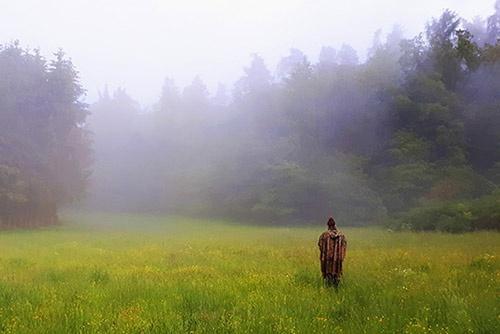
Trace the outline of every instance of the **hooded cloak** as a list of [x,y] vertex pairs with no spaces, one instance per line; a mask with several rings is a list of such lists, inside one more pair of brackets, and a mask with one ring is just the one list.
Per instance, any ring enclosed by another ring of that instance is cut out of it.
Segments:
[[321,271],[322,271],[323,278],[334,278],[338,279],[342,274],[342,263],[345,257],[347,242],[345,237],[337,228],[332,228],[321,234],[318,242],[318,246],[320,250]]

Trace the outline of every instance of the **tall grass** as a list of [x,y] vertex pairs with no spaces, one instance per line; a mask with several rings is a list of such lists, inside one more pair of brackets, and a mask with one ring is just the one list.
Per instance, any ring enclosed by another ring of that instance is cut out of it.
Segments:
[[129,333],[316,333],[500,333],[499,270],[500,233],[479,232],[457,235],[433,233],[391,232],[371,228],[343,229],[349,241],[344,280],[338,291],[324,287],[320,278],[316,244],[321,228],[278,228],[245,226],[220,222],[143,216],[94,215],[70,217],[61,227],[29,231],[0,231],[0,333],[101,333],[106,332]]

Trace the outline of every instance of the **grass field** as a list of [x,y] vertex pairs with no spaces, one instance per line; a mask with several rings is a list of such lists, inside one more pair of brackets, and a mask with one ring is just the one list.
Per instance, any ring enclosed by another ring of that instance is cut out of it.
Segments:
[[137,333],[144,332],[167,333],[480,333],[500,333],[500,276],[499,272],[500,234],[483,232],[460,235],[403,232],[395,233],[373,228],[344,228],[348,243],[344,282],[337,291],[323,287],[319,274],[317,238],[323,228],[276,228],[244,226],[220,222],[144,216],[88,215],[65,218],[62,226],[34,231],[0,231],[0,333]]

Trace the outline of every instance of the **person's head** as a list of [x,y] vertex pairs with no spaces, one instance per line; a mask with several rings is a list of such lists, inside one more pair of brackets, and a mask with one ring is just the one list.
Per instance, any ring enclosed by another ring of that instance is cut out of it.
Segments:
[[333,217],[329,217],[328,221],[327,222],[328,229],[336,229],[336,223]]

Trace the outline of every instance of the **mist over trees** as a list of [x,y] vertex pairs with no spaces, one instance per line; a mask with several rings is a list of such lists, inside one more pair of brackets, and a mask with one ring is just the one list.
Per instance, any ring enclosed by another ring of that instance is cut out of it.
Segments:
[[[180,90],[172,79],[166,79],[158,102],[151,112],[141,112],[132,98],[115,96],[111,100],[105,93],[93,107],[91,124],[97,128],[111,125],[104,119],[115,112],[132,118],[106,134],[96,129],[96,149],[103,148],[116,140],[117,146],[106,153],[95,171],[106,176],[95,181],[100,188],[91,206],[100,209],[131,210],[214,216],[261,222],[313,222],[333,213],[342,221],[352,224],[380,223],[389,217],[400,218],[412,210],[440,210],[445,206],[489,195],[498,189],[500,163],[500,71],[498,20],[500,12],[496,7],[496,12],[485,20],[477,18],[472,23],[462,20],[450,11],[445,11],[441,17],[430,21],[425,32],[411,39],[404,39],[398,25],[385,36],[377,32],[365,62],[360,63],[356,51],[346,43],[338,50],[328,46],[321,48],[318,63],[312,63],[299,49],[291,49],[272,71],[261,57],[254,55],[230,94],[223,87],[211,98],[200,78],[195,78],[191,85]],[[123,175],[110,180],[101,168],[118,168]],[[498,211],[489,213],[487,226],[498,224]],[[465,208],[443,216],[470,215],[472,210]],[[471,217],[464,224],[463,229],[480,228]]]
[[79,100],[85,92],[78,82],[78,75],[71,61],[60,51],[54,54],[53,59],[47,60],[42,57],[37,50],[24,50],[17,43],[0,46],[0,226],[35,226],[51,224],[57,222],[57,208],[81,195],[90,172],[90,150],[88,133],[84,126],[88,106]]
[[[86,106],[78,101],[83,92],[71,63],[57,53],[55,61],[48,63],[39,56],[14,46],[4,47],[0,54],[0,128],[0,204],[13,212],[34,207],[37,199],[28,198],[28,186],[50,194],[39,196],[50,209],[31,209],[41,216],[55,216],[55,208],[63,200],[81,194],[88,168],[88,141],[86,126],[91,130],[95,163],[83,207],[95,210],[161,213],[206,216],[264,223],[321,223],[325,216],[334,214],[342,223],[356,225],[388,222],[396,228],[435,229],[456,231],[500,227],[500,5],[498,1],[494,12],[489,18],[464,21],[450,10],[429,21],[425,32],[407,40],[398,26],[385,35],[376,32],[366,60],[362,61],[351,46],[344,44],[338,49],[324,45],[315,64],[301,50],[291,49],[274,70],[267,67],[265,60],[255,53],[233,88],[222,86],[211,96],[201,78],[196,77],[188,87],[179,88],[172,78],[165,79],[158,102],[146,111],[122,88],[113,92],[103,89],[97,102],[89,106],[90,115],[85,123]],[[20,66],[12,75],[11,57],[29,65],[31,72]],[[43,125],[33,132],[30,123],[38,118]],[[34,152],[25,163],[17,152]],[[16,101],[31,101],[28,107],[18,105]],[[27,119],[30,111],[40,116]],[[11,219],[2,216],[2,223]]]

